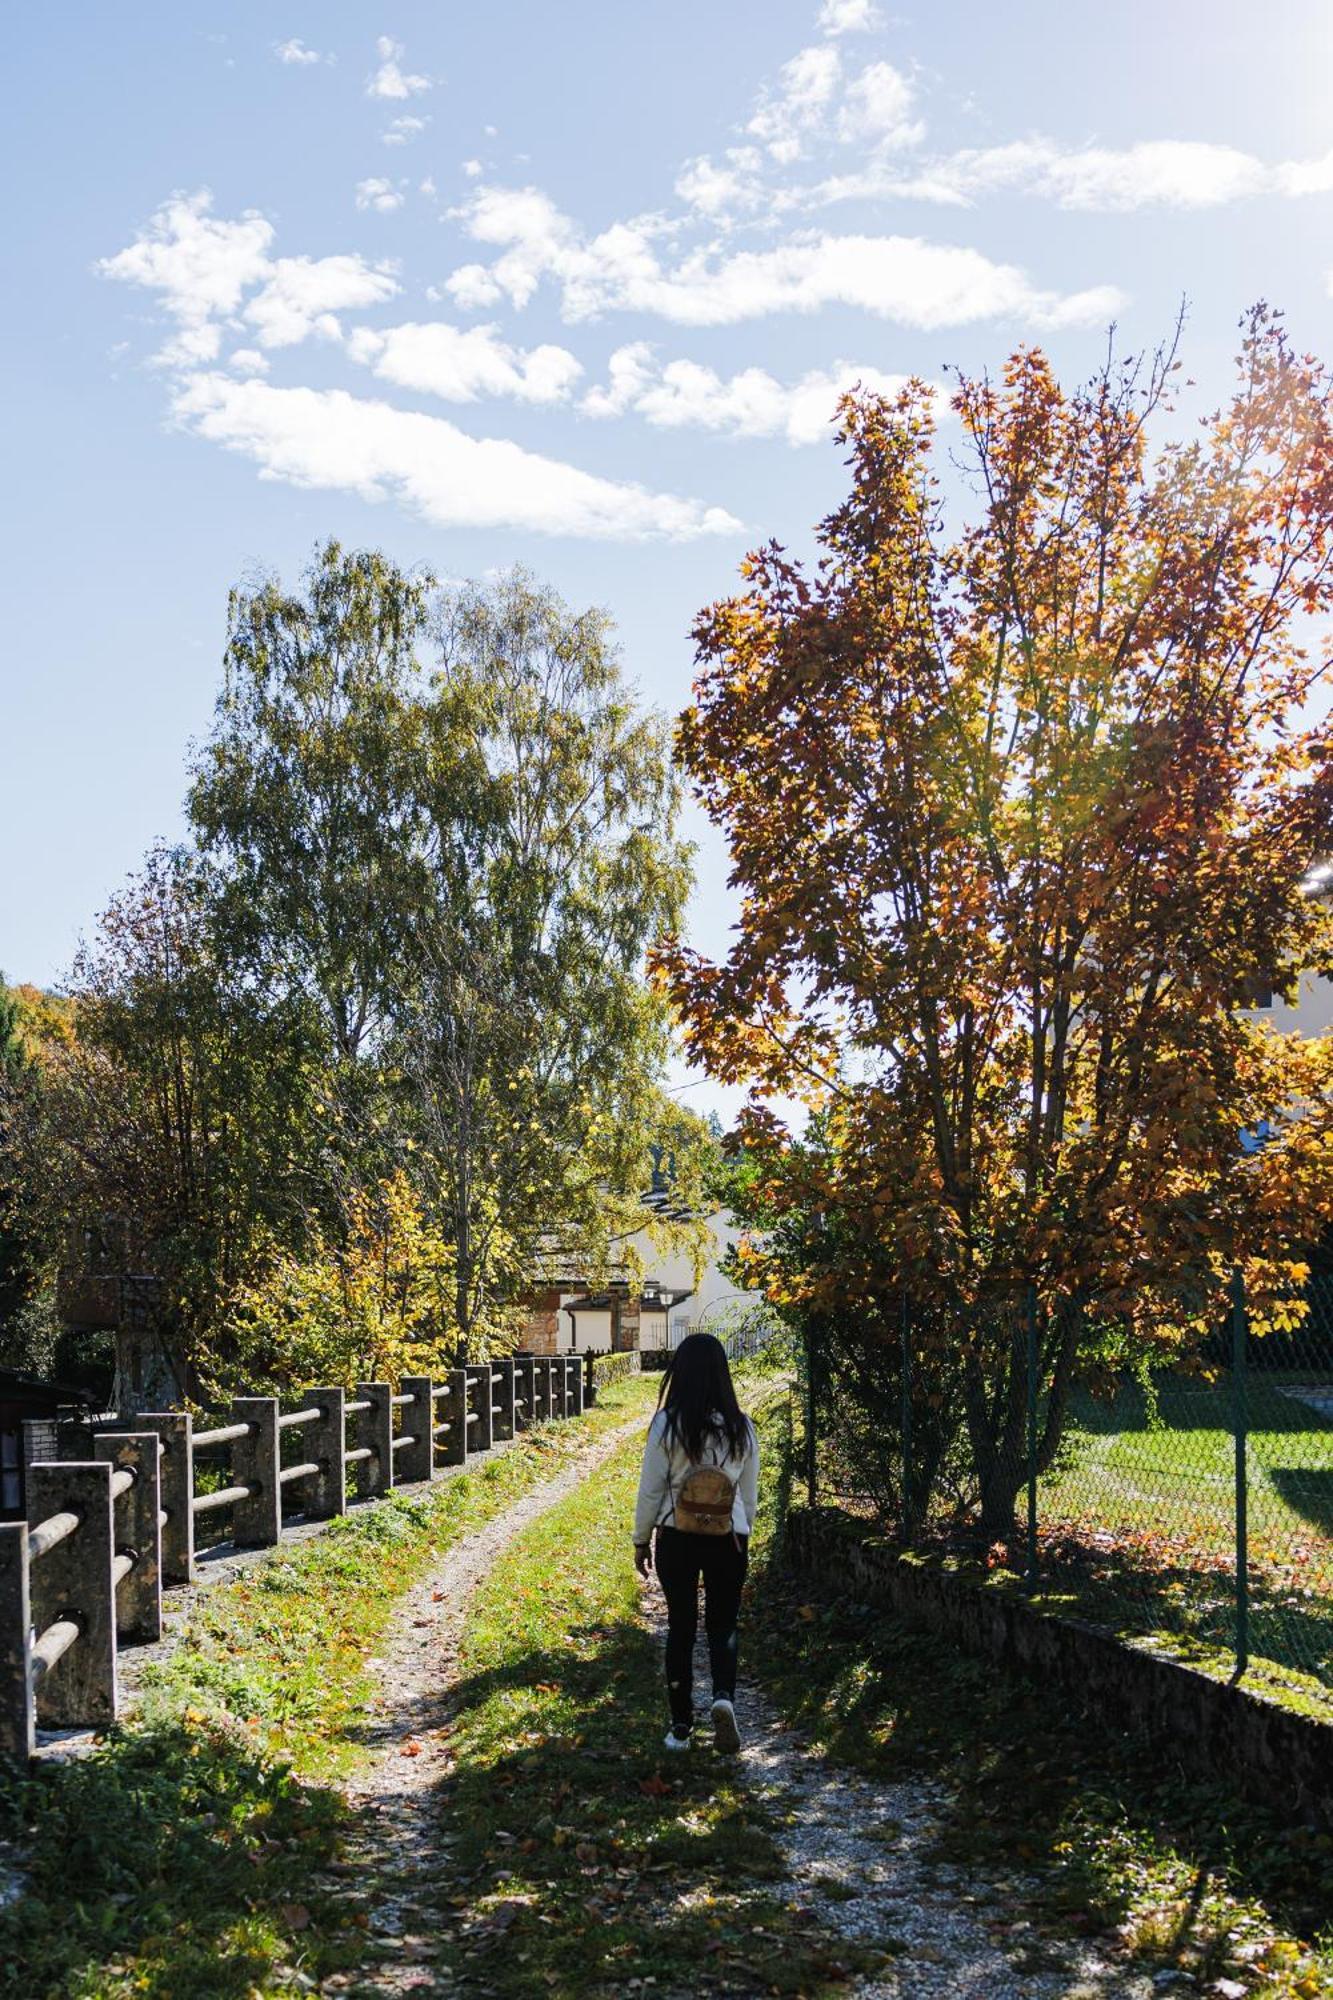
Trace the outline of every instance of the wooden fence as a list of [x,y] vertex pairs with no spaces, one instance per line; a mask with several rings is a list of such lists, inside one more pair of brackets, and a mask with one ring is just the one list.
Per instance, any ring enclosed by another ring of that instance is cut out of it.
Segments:
[[[147,1413],[98,1432],[89,1462],[37,1462],[27,1468],[27,1522],[0,1523],[0,1755],[26,1759],[34,1751],[37,1729],[107,1726],[119,1713],[117,1654],[122,1643],[156,1641],[162,1631],[162,1588],[193,1581],[196,1525],[214,1514],[230,1517],[230,1544],[242,1549],[276,1545],[292,1519],[326,1520],[346,1512],[350,1484],[360,1500],[371,1500],[460,1464],[538,1422],[579,1414],[595,1398],[598,1381],[591,1356],[524,1356],[454,1370],[441,1378],[404,1378],[398,1394],[384,1383],[306,1389],[286,1411],[273,1396],[234,1398],[227,1422],[197,1430],[188,1412]],[[215,1469],[200,1484],[195,1458]]]

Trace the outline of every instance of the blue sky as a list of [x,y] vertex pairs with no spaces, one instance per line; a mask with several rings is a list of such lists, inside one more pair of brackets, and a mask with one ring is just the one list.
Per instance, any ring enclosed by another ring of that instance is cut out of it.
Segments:
[[[1028,0],[899,10],[855,0],[536,6],[225,5],[31,9],[7,50],[11,305],[6,320],[8,597],[0,717],[0,965],[11,978],[58,981],[78,938],[154,838],[176,832],[188,747],[210,721],[228,586],[259,565],[291,577],[328,534],[458,577],[523,560],[577,602],[607,605],[644,696],[674,711],[688,697],[693,614],[730,587],[744,548],[771,535],[799,548],[842,484],[825,423],[840,382],[997,364],[1016,341],[1039,339],[1071,377],[1091,368],[1113,316],[1130,345],[1156,340],[1188,297],[1187,364],[1205,399],[1224,393],[1239,312],[1260,295],[1284,306],[1300,346],[1327,350],[1333,261],[1333,12],[1324,1],[1132,0],[1110,9]],[[694,924],[703,947],[720,949],[728,920],[723,858],[705,836]]]

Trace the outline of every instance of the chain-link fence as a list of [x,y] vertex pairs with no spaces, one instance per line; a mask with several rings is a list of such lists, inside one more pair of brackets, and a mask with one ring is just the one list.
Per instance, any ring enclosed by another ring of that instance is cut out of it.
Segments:
[[872,1513],[906,1542],[966,1547],[990,1566],[1016,1571],[1042,1602],[1203,1661],[1234,1666],[1333,1707],[1333,1262],[1323,1261],[1312,1277],[1305,1320],[1290,1332],[1252,1336],[1238,1280],[1230,1320],[1189,1367],[1134,1376],[1108,1362],[1084,1387],[1090,1345],[1086,1318],[1076,1327],[1024,1289],[988,1300],[964,1340],[904,1293],[879,1318],[809,1329],[798,1392],[806,1417],[803,1469],[816,1497]]

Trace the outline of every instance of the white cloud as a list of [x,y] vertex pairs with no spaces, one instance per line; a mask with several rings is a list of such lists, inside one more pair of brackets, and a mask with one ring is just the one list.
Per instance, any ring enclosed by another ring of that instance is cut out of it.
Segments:
[[294,37],[274,45],[274,52],[278,60],[284,64],[305,66],[317,64],[323,59],[320,53],[306,46],[299,37]]
[[503,254],[490,269],[477,264],[461,267],[446,282],[446,288],[462,307],[472,310],[496,303],[503,294],[520,308],[528,303],[544,274],[577,253],[578,234],[572,222],[538,189],[483,188],[474,195],[463,212],[468,232],[475,240],[503,246]]
[[819,17],[819,25],[826,34],[833,36],[849,33],[870,31],[880,24],[880,14],[872,0],[824,0]]
[[399,286],[388,265],[371,265],[358,255],[272,258],[273,225],[252,211],[237,221],[219,221],[210,214],[211,196],[202,191],[173,197],[161,207],[128,247],[97,265],[101,274],[157,292],[177,331],[156,358],[171,365],[194,367],[218,358],[224,329],[250,327],[261,349],[292,345],[314,332],[337,337],[336,311],[381,303],[395,294]]
[[391,212],[403,206],[405,198],[401,185],[383,177],[370,177],[357,183],[354,191],[356,208],[362,211]]
[[1156,140],[1121,149],[1100,147],[1064,148],[1048,138],[1038,137],[931,158],[907,170],[880,157],[850,174],[832,177],[793,199],[793,205],[812,207],[849,199],[911,198],[966,207],[987,196],[1008,192],[1047,200],[1070,211],[1130,212],[1149,207],[1203,209],[1259,196],[1296,197],[1333,191],[1333,152],[1310,160],[1271,164],[1236,148],[1202,141]]
[[1097,148],[1051,156],[1037,172],[1035,192],[1048,194],[1064,208],[1121,211],[1152,205],[1199,208],[1223,204],[1255,194],[1325,192],[1333,187],[1333,154],[1313,162],[1268,166],[1254,156],[1228,146],[1201,142],[1168,140],[1142,143],[1121,151]]
[[236,312],[246,291],[266,276],[271,268],[268,252],[274,236],[272,225],[255,211],[248,211],[237,221],[219,221],[210,216],[211,196],[206,190],[187,196],[178,194],[162,205],[129,246],[95,266],[102,275],[141,286],[160,295],[165,310],[176,323],[176,334],[157,358],[165,362],[191,365],[212,360],[219,352],[222,333],[217,321]]
[[614,310],[635,310],[685,325],[725,325],[782,311],[812,312],[838,303],[924,330],[1004,316],[1047,326],[1095,322],[1115,312],[1122,298],[1111,286],[1063,295],[1035,287],[1019,267],[995,262],[975,249],[934,244],[911,236],[806,234],[771,249],[728,252],[716,243],[663,265],[655,240],[669,232],[658,220],[621,223],[587,240],[540,190],[482,189],[464,212],[473,238],[502,247],[493,264],[463,266],[445,282],[460,306],[492,305],[502,294],[522,308],[546,276],[558,283],[565,320],[577,322]]
[[763,155],[754,147],[728,148],[725,165],[716,165],[708,154],[685,162],[675,181],[676,194],[699,214],[710,221],[723,222],[735,214],[754,210],[763,203],[765,191],[760,176]]
[[441,321],[423,324],[407,323],[378,332],[359,328],[349,338],[348,351],[352,358],[370,365],[376,376],[404,388],[424,391],[454,402],[472,402],[483,396],[510,397],[537,405],[567,401],[582,371],[581,363],[564,348],[546,344],[527,351],[506,344],[493,324],[463,329]]
[[853,72],[844,67],[841,51],[831,40],[804,47],[780,69],[776,85],[765,86],[746,128],[750,137],[759,141],[776,167],[788,167],[815,150],[841,144],[878,150],[920,143],[925,126],[913,114],[915,92],[911,81],[888,61],[875,61]]
[[314,332],[337,339],[340,329],[333,315],[339,310],[363,308],[386,301],[400,289],[395,278],[386,266],[371,266],[357,254],[321,258],[295,257],[274,260],[268,280],[245,308],[244,319],[255,328],[261,347],[268,348],[297,344]]
[[254,375],[267,373],[270,365],[266,356],[255,348],[238,348],[229,356],[229,366],[243,374]]
[[383,144],[393,146],[404,145],[426,129],[430,122],[429,118],[411,115],[402,115],[392,120],[389,126],[381,136]]
[[908,378],[838,361],[829,370],[814,370],[788,385],[756,366],[728,377],[690,360],[676,360],[660,366],[649,343],[639,342],[620,348],[610,357],[608,385],[589,391],[579,407],[593,417],[619,416],[632,409],[653,426],[664,428],[696,427],[744,437],[781,437],[794,447],[828,440],[839,396],[857,385],[887,396],[897,394]]
[[919,144],[924,134],[924,124],[910,116],[915,95],[909,81],[889,63],[882,61],[867,65],[848,85],[838,116],[838,135],[845,143],[865,143],[877,147],[899,147]]
[[211,371],[186,378],[175,396],[172,413],[184,428],[258,464],[261,477],[308,488],[351,492],[372,503],[394,498],[438,528],[500,528],[618,540],[671,539],[740,532],[740,524],[726,510],[590,475],[572,466],[526,451],[508,440],[470,438],[446,420],[350,396],[345,391],[274,387],[257,379],[241,382]]
[[745,129],[764,144],[774,159],[786,165],[802,155],[803,141],[819,130],[838,93],[841,81],[841,60],[837,49],[827,45],[811,45],[801,50],[781,68],[778,88],[763,91],[758,107]]
[[465,176],[471,179],[479,178],[483,171],[483,163],[478,159],[472,158],[462,162],[462,170]]
[[[485,266],[475,263],[459,267],[445,280],[445,290],[463,310],[479,310],[498,302],[503,295],[499,284],[493,279]],[[427,296],[438,296],[433,289]]]
[[396,101],[401,101],[432,89],[432,79],[426,75],[406,73],[400,65],[405,52],[403,45],[389,37],[379,37],[377,44],[377,53],[380,59],[380,65],[367,84],[367,94],[374,98]]

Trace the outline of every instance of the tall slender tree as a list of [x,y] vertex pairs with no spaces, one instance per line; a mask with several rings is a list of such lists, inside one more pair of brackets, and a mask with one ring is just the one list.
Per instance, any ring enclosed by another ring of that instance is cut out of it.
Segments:
[[430,903],[416,934],[418,973],[406,990],[400,1018],[403,1061],[424,1125],[448,1232],[457,1249],[457,1323],[462,1340],[503,1271],[489,1251],[502,1238],[520,1268],[534,1273],[545,1258],[594,1265],[606,1256],[611,1235],[634,1221],[646,1153],[662,1115],[657,1086],[667,1054],[667,1012],[642,979],[645,948],[678,921],[689,881],[688,852],[674,835],[677,795],[666,722],[638,709],[621,671],[604,614],[572,612],[555,594],[519,572],[446,601],[439,628],[441,663],[427,711],[429,759],[423,802],[429,823]]

